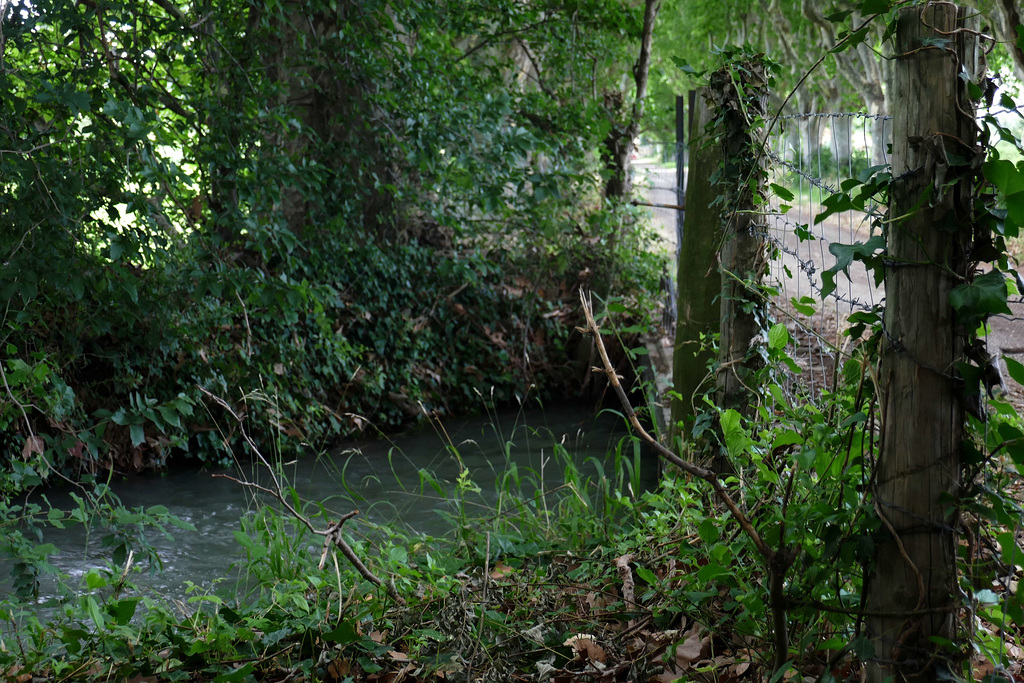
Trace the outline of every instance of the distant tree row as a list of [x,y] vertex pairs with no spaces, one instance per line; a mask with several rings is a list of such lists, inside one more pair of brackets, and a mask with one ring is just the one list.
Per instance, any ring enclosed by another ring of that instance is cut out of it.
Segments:
[[[889,96],[884,86],[890,76],[892,62],[887,58],[886,21],[866,21],[873,15],[910,2],[885,0],[870,1],[834,0],[825,3],[808,0],[692,0],[663,9],[655,39],[656,58],[652,68],[652,95],[648,131],[654,137],[671,141],[674,129],[673,96],[693,86],[690,69],[702,70],[718,68],[714,48],[730,45],[750,45],[781,65],[774,96],[776,108],[806,75],[806,79],[794,93],[788,109],[792,113],[856,111],[878,114],[889,114]],[[1021,0],[975,1],[963,3],[979,11],[983,33],[993,37],[998,47],[988,54],[989,69],[1018,83],[1024,82],[1024,51],[1016,44],[1023,23]],[[854,48],[829,52],[843,39],[853,39]],[[811,72],[811,65],[820,57],[824,57],[821,66]]]

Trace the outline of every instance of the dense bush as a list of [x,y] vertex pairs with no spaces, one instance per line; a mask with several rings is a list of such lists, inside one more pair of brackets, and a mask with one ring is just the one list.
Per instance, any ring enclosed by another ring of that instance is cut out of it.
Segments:
[[565,305],[578,285],[642,293],[657,272],[631,211],[601,199],[600,145],[618,123],[601,96],[629,65],[631,48],[619,35],[639,25],[637,10],[594,2],[586,11],[511,2],[476,8],[461,3],[373,2],[341,4],[308,1],[287,3],[177,4],[14,2],[3,18],[0,119],[0,208],[7,224],[0,240],[7,401],[0,408],[5,449],[39,465],[74,471],[158,465],[182,449],[208,460],[239,444],[238,426],[210,396],[222,397],[259,438],[319,444],[371,424],[392,428],[428,411],[465,411],[476,405],[478,391],[506,401],[533,385],[552,391],[566,378],[564,340],[574,321]]

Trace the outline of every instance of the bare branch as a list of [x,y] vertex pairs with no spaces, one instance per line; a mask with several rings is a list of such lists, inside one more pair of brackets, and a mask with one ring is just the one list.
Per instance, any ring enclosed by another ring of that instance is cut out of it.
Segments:
[[708,482],[758,550],[767,564],[771,565],[777,553],[765,543],[744,513],[739,508],[715,472],[686,461],[652,437],[642,426],[614,370],[592,312],[592,304],[581,289],[580,296],[588,327],[580,331],[592,333],[604,367],[594,369],[604,373],[616,394],[630,423],[639,436],[653,448],[658,456],[694,476]]
[[222,474],[214,474],[213,477],[224,478],[250,488],[266,493],[278,501],[291,516],[303,524],[313,533],[324,537],[324,550],[318,567],[323,568],[329,548],[332,544],[340,550],[361,576],[376,586],[383,588],[396,603],[403,605],[407,603],[397,591],[392,582],[384,582],[370,571],[343,537],[341,531],[343,524],[349,519],[359,514],[358,510],[349,512],[323,530],[317,529],[310,519],[294,508],[285,495],[283,487],[270,465],[250,436],[242,423],[242,419],[228,402],[199,386],[201,392],[222,407],[237,421],[242,435],[260,462],[267,470],[274,484],[273,489],[256,483]]

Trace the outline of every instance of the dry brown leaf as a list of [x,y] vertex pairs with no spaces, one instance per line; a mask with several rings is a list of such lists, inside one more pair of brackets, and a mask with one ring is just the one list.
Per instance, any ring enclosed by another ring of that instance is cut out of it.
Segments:
[[678,669],[671,665],[666,665],[664,669],[661,673],[651,676],[648,680],[649,683],[675,683],[677,680],[685,677],[685,672]]
[[392,659],[393,661],[405,663],[410,661],[409,656],[405,653],[397,651],[389,651],[388,654]]
[[588,634],[577,634],[567,639],[564,643],[565,646],[572,648],[581,659],[599,662],[603,664],[607,661],[607,655],[605,651],[596,641],[592,635]]
[[678,664],[682,666],[684,670],[692,663],[703,659],[706,655],[706,650],[710,651],[710,636],[702,636],[700,625],[696,625],[686,633],[683,643],[677,646],[675,653],[675,659]]
[[327,671],[330,676],[335,679],[340,679],[351,674],[351,662],[347,659],[338,658],[330,662],[327,668]]
[[45,450],[45,444],[41,436],[33,435],[27,438],[23,447],[21,455],[24,460],[35,454],[42,454]]
[[517,570],[501,562],[499,562],[491,572],[489,576],[493,579],[499,579],[513,573]]
[[994,665],[985,658],[978,658],[973,663],[972,667],[975,680],[981,680],[986,676],[994,673],[995,669]]
[[744,662],[737,663],[730,667],[729,671],[732,675],[737,677],[741,676],[750,668],[751,664],[748,660]]

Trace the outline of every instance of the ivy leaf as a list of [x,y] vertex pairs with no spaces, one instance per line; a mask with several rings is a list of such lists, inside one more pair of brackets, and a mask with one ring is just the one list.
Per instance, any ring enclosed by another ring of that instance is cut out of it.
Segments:
[[860,11],[863,15],[878,14],[887,13],[890,9],[892,4],[891,0],[864,0],[859,7]]
[[127,625],[131,620],[135,613],[139,602],[142,598],[136,597],[119,600],[110,606],[109,610],[118,625],[123,626]]
[[1007,218],[1016,226],[1024,225],[1024,172],[1021,168],[1007,160],[999,159],[986,161],[982,168],[985,176],[999,191],[1002,195],[1006,206]]
[[973,329],[988,315],[999,313],[1011,313],[1007,303],[1008,294],[1005,277],[1001,271],[994,270],[977,277],[973,282],[957,286],[950,292],[949,302],[956,312],[959,321],[969,329]]
[[144,428],[139,424],[130,424],[130,434],[133,447],[138,447],[145,441]]
[[849,49],[855,48],[859,45],[864,42],[868,34],[869,25],[865,25],[856,31],[840,34],[840,41],[844,41],[828,51],[831,53],[839,53]]
[[788,189],[780,185],[771,182],[770,187],[777,197],[783,201],[791,202],[795,199],[795,195]]
[[1024,173],[1013,163],[1004,159],[992,159],[985,162],[982,167],[985,177],[1005,196],[1013,195],[1024,191]]
[[859,424],[867,421],[867,415],[862,411],[858,411],[858,412],[845,418],[840,425],[840,429],[844,429],[850,425]]
[[72,112],[77,115],[82,112],[89,112],[91,105],[91,97],[87,92],[74,91],[64,93],[64,102],[68,105]]
[[1003,361],[1011,378],[1015,380],[1019,384],[1024,385],[1024,364],[1009,356],[1003,356]]
[[705,544],[710,545],[718,541],[721,536],[721,530],[715,520],[709,519],[705,519],[700,524],[698,528],[698,534],[700,538]]
[[96,600],[91,596],[86,596],[83,599],[83,607],[96,626],[101,632],[105,629],[106,621]]
[[177,411],[170,407],[165,405],[157,406],[158,411],[165,422],[170,425],[181,429],[181,425],[179,415]]
[[801,435],[792,430],[787,430],[783,432],[773,441],[772,446],[773,450],[784,446],[798,444],[803,444],[805,440]]
[[255,666],[251,663],[247,663],[239,668],[227,673],[222,673],[213,679],[213,683],[228,683],[246,680],[254,670]]
[[817,449],[813,448],[809,448],[800,451],[795,455],[795,459],[800,468],[808,472],[812,468],[817,457]]
[[[830,244],[829,250],[836,258],[836,263],[822,273],[823,286],[822,291],[822,298],[829,296],[835,289],[835,275],[841,271],[850,277],[848,268],[854,260],[862,261],[869,267],[876,266],[878,260],[885,250],[885,238],[881,235],[873,235],[867,242],[848,245],[837,243]],[[879,276],[876,273],[876,284]]]
[[830,216],[837,213],[841,213],[855,208],[851,197],[845,192],[836,192],[825,198],[822,202],[823,211],[815,216],[814,221],[814,225],[820,224]]
[[343,621],[335,629],[321,634],[322,638],[327,641],[339,644],[345,644],[354,642],[359,639],[357,630],[351,621]]
[[657,576],[648,568],[638,565],[635,569],[638,576],[648,584],[653,586],[658,584]]
[[799,300],[795,297],[791,297],[791,304],[796,311],[808,317],[815,315],[815,302],[811,297],[803,296]]
[[1015,534],[1011,531],[996,534],[997,540],[1001,549],[1001,557],[1006,564],[1011,567],[1024,562],[1022,550],[1016,545]]
[[753,443],[742,425],[742,417],[738,411],[730,409],[723,412],[720,419],[723,434],[730,457],[737,457],[746,451],[746,449]]
[[702,76],[707,72],[703,70],[698,70],[683,59],[675,56],[670,57],[678,69],[687,74],[698,78]]

